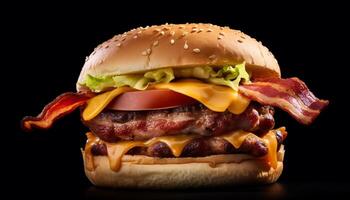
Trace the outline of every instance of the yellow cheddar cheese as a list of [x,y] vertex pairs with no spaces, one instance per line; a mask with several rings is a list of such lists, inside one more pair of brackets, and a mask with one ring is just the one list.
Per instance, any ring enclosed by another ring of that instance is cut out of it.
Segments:
[[[184,81],[156,84],[148,89],[168,89],[177,92],[195,99],[203,104],[211,110],[218,112],[223,112],[227,110],[235,114],[240,114],[249,106],[250,100],[242,95],[238,92],[228,87],[205,83],[197,81],[189,80]],[[83,119],[87,121],[92,119],[98,115],[114,98],[121,94],[127,92],[135,90],[129,87],[121,87],[101,94],[94,97],[89,100],[85,109],[84,110],[82,115]]]
[[[179,157],[181,154],[185,146],[192,140],[200,136],[196,135],[174,135],[172,136],[166,136],[156,137],[146,141],[121,141],[114,143],[110,143],[104,142],[106,145],[110,164],[110,168],[115,171],[119,170],[121,166],[121,160],[124,154],[125,154],[131,149],[135,147],[148,147],[158,142],[162,142],[168,145],[172,152],[175,157]],[[247,137],[255,137],[265,143],[268,148],[268,152],[266,156],[261,157],[261,159],[265,159],[270,166],[275,169],[277,168],[277,141],[276,136],[273,129],[262,137],[259,137],[253,133],[240,130],[234,131],[217,137],[223,138],[234,146],[237,150],[242,144]],[[86,165],[88,170],[93,170],[94,165],[93,161],[93,157],[91,153],[91,149],[92,145],[102,142],[90,132],[87,132],[88,141],[85,147],[85,159]],[[281,130],[285,128],[282,126]]]

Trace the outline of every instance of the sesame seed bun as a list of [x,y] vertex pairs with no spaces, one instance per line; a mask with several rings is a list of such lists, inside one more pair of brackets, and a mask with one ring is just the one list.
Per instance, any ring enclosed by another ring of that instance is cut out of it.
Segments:
[[[154,26],[134,29],[125,33],[116,36],[98,46],[87,59],[79,76],[78,83],[83,82],[87,74],[98,77],[101,76],[131,74],[167,67],[177,68],[178,67],[215,66],[219,67],[224,65],[241,63],[245,60],[247,70],[251,73],[252,78],[272,76],[276,77],[280,77],[280,69],[277,61],[268,49],[256,40],[238,30],[234,30],[227,27],[221,27],[210,24],[166,24],[164,25]],[[83,88],[77,83],[78,92]]]
[[[122,164],[121,169],[117,172],[111,170],[108,158],[107,156],[95,156],[94,161],[96,168],[91,171],[86,168],[86,160],[84,159],[85,172],[87,177],[93,184],[97,186],[121,188],[150,188],[154,189],[161,188],[165,188],[169,189],[173,188],[208,187],[224,185],[261,184],[266,184],[275,182],[280,176],[283,170],[283,165],[284,149],[282,145],[278,153],[278,159],[277,168],[275,169],[266,164],[263,160],[252,158],[248,155],[242,154],[232,154],[216,155],[222,159],[231,160],[239,159],[239,162],[230,162],[217,164],[214,168],[207,163],[201,162],[196,162],[197,159],[202,161],[206,159],[212,161],[216,159],[215,156],[192,158],[193,162],[185,162],[186,158],[168,158],[176,161],[178,163],[171,163],[167,164],[160,158],[155,158],[144,156],[138,156],[124,155],[122,159]],[[251,158],[241,161],[240,156],[246,156]],[[149,164],[139,164],[147,162]]]

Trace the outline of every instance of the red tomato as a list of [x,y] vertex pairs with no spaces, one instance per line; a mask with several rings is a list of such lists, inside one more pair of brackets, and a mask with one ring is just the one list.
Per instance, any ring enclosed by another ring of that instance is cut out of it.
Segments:
[[113,100],[108,106],[109,109],[120,110],[129,110],[127,111],[136,110],[149,110],[164,109],[176,107],[189,104],[198,102],[192,98],[176,92],[169,90],[146,90],[144,91],[137,91],[127,92],[120,95]]

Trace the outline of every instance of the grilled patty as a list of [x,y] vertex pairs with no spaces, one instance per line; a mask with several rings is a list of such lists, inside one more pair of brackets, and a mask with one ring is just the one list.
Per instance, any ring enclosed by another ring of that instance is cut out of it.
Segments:
[[[241,146],[237,149],[230,143],[223,139],[219,137],[202,137],[194,139],[185,146],[180,157],[197,157],[213,155],[224,154],[233,154],[242,153],[247,154],[258,157],[266,155],[268,151],[268,147],[260,140],[254,137],[247,137],[243,142]],[[174,157],[174,156],[170,148],[166,144],[162,142],[158,142],[148,147],[135,147],[127,152],[127,154],[134,155],[144,155],[154,157]],[[108,155],[107,150],[105,145],[101,143],[92,146],[91,151],[93,155]],[[279,148],[282,143],[285,136],[283,136],[282,132],[276,129],[275,133]]]
[[145,140],[166,135],[185,134],[189,133],[204,136],[215,136],[235,130],[243,130],[253,132],[259,134],[266,132],[274,127],[273,108],[269,106],[262,106],[258,104],[251,104],[243,113],[236,115],[229,112],[215,112],[210,110],[201,104],[195,104],[169,109],[149,111],[127,111],[105,110],[93,119],[89,121],[82,121],[86,126],[103,141],[114,142],[121,140]]

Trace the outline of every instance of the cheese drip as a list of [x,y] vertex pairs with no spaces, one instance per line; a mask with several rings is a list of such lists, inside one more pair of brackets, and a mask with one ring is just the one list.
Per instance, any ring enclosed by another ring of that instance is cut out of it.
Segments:
[[[187,144],[198,136],[194,135],[176,135],[172,136],[168,136],[156,137],[146,141],[122,141],[115,143],[111,143],[103,142],[106,144],[111,171],[112,170],[117,172],[121,166],[121,160],[124,154],[125,154],[131,149],[135,147],[148,147],[158,142],[162,142],[166,143],[171,150],[174,156],[177,157],[181,156],[182,151]],[[254,137],[260,140],[265,143],[268,148],[268,153],[260,159],[265,159],[268,164],[275,169],[277,168],[277,143],[276,136],[273,129],[270,131],[261,138],[250,132],[240,131],[234,131],[224,135],[218,137],[222,138],[232,144],[235,148],[239,148],[244,141],[248,137]],[[91,147],[96,143],[100,143],[102,142],[89,131],[87,134],[88,139],[87,143],[85,147],[85,159],[86,165],[88,170],[93,170],[95,167],[93,160],[93,156],[91,153]],[[285,131],[284,126],[278,130]]]

